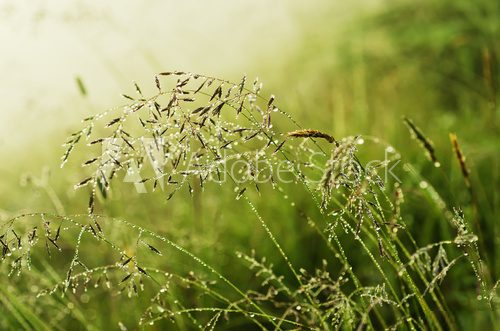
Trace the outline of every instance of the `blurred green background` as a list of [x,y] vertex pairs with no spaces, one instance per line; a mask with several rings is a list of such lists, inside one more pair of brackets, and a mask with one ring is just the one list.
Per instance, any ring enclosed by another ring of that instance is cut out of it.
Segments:
[[[450,207],[462,207],[467,214],[479,218],[483,231],[483,252],[493,279],[498,279],[500,268],[497,261],[500,237],[498,231],[500,172],[498,149],[500,142],[499,111],[500,2],[495,0],[360,1],[355,3],[335,1],[167,1],[61,2],[49,1],[0,1],[0,90],[2,105],[0,112],[0,220],[31,210],[72,214],[84,212],[86,207],[85,192],[74,192],[72,186],[86,175],[75,161],[59,170],[59,162],[65,137],[79,127],[81,118],[123,103],[120,93],[133,93],[132,81],[138,82],[147,94],[154,93],[154,75],[158,72],[177,69],[217,76],[236,81],[245,73],[251,78],[258,76],[264,83],[264,94],[276,94],[276,102],[305,127],[325,131],[337,137],[351,135],[374,136],[388,142],[432,184]],[[103,206],[105,214],[126,219],[172,237],[240,283],[255,281],[245,271],[245,266],[234,264],[234,252],[255,249],[260,256],[268,256],[280,267],[282,263],[263,231],[255,226],[255,217],[242,202],[234,200],[234,192],[214,187],[191,201],[185,193],[166,203],[161,193],[138,195],[124,183]],[[256,196],[256,204],[295,264],[311,269],[318,265],[325,248],[314,244],[314,232],[306,226],[297,209],[316,215],[307,192],[290,191],[287,195],[263,201]],[[421,245],[451,237],[450,231],[441,225],[436,211],[421,192],[413,192],[418,180],[403,177],[403,185],[410,193],[402,210],[409,227],[417,230],[416,237]],[[469,311],[477,294],[459,290],[471,286],[458,269],[443,283],[454,291],[445,292],[458,315],[460,329],[466,330],[489,324],[481,313]],[[137,316],[121,316],[113,299],[94,304],[78,302],[89,315],[96,318],[95,326],[103,328],[123,318],[131,320]],[[409,116],[434,143],[441,166],[438,170],[429,162],[402,122],[402,116]],[[450,144],[448,133],[456,133],[471,171],[472,186],[478,202],[475,211]],[[172,269],[189,270],[196,266],[171,252],[168,259]],[[364,162],[381,153],[368,147],[360,152]],[[361,277],[372,278],[369,271],[359,268]],[[102,308],[111,314],[109,321],[101,317]],[[297,208],[287,208],[293,200]]]

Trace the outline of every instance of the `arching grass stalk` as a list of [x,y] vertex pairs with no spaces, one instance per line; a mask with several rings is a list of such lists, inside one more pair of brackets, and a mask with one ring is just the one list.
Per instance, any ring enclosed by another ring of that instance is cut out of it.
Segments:
[[[153,231],[121,219],[109,217],[105,215],[93,214],[93,218],[110,221],[123,224],[132,229],[146,234],[163,242],[189,257],[216,276],[230,287],[259,312],[260,316],[265,316],[270,323],[275,325],[275,317],[265,313],[258,305],[233,283],[219,272],[200,258],[179,245],[173,242],[164,236],[160,235]],[[4,225],[12,226],[15,222],[24,218],[27,216],[32,217],[40,216],[49,217],[68,222],[80,228],[78,239],[78,247],[84,233],[94,233],[89,230],[89,225],[78,222],[73,219],[81,217],[88,218],[90,215],[82,214],[77,214],[69,216],[64,216],[55,214],[43,213],[32,213],[21,215],[7,221]],[[68,287],[69,281],[72,276],[71,271],[73,266],[78,258],[78,249],[77,247],[65,280],[63,294]],[[116,251],[122,254],[123,250],[99,233],[95,233],[98,239],[109,245]],[[262,330],[266,329],[258,320],[251,318]],[[158,282],[149,276],[149,278],[159,285]],[[244,311],[239,312],[244,313]]]

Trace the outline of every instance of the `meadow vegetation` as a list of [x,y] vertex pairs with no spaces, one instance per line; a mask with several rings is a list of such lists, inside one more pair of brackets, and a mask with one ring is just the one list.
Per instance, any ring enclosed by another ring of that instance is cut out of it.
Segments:
[[[92,113],[73,129],[64,144],[60,168],[53,164],[41,172],[7,177],[0,191],[5,197],[0,226],[0,308],[2,329],[41,329],[310,330],[419,329],[454,330],[495,329],[498,324],[498,218],[499,196],[498,126],[500,5],[494,1],[396,1],[343,27],[341,42],[333,45],[326,41],[339,33],[322,24],[322,32],[305,30],[302,53],[275,68],[277,77],[264,88],[259,79],[244,76],[235,81],[186,71],[159,72],[148,85],[135,83],[123,96],[124,104],[100,113]],[[80,79],[80,89],[89,92]]]

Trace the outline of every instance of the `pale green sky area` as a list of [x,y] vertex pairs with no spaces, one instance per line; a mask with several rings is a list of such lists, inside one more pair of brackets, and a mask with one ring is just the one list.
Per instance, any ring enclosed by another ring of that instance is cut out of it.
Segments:
[[[304,21],[313,22],[315,15],[320,15],[322,6],[329,2],[324,0],[315,1],[223,0],[201,1],[197,0],[105,1],[15,0],[0,0],[0,151],[15,151],[29,143],[44,144],[44,138],[53,133],[57,136],[67,134],[71,128],[78,127],[78,120],[91,113],[117,105],[124,101],[119,94],[133,91],[132,80],[136,81],[147,90],[154,87],[153,78],[155,72],[178,69],[237,78],[244,74],[258,75],[273,62],[278,63],[292,56],[303,34]],[[79,94],[75,80],[77,76],[81,77],[88,91],[88,95],[85,99]],[[344,6],[339,3],[338,16],[331,17],[332,24],[345,18]]]

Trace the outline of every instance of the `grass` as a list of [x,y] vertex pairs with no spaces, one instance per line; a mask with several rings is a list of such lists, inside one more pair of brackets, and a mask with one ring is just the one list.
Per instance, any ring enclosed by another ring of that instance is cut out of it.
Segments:
[[[0,293],[1,327],[7,329],[224,329],[495,329],[498,316],[498,279],[496,219],[498,204],[497,114],[498,81],[495,37],[498,33],[488,0],[473,8],[465,1],[440,3],[429,0],[419,5],[403,2],[363,21],[362,27],[355,26],[337,51],[343,61],[332,63],[327,59],[332,48],[320,49],[297,67],[297,86],[288,81],[284,86],[297,94],[276,86],[275,97],[261,88],[260,82],[244,78],[236,82],[183,72],[163,72],[152,78],[152,88],[135,86],[124,98],[127,104],[83,120],[83,129],[73,132],[65,143],[64,167],[54,179],[48,172],[24,178],[22,184],[39,193],[42,203],[26,207],[26,200],[18,199],[25,212],[6,213],[0,229],[2,250],[1,277],[5,285]],[[437,70],[428,70],[430,64],[443,63]],[[65,193],[76,182],[77,191]]]

